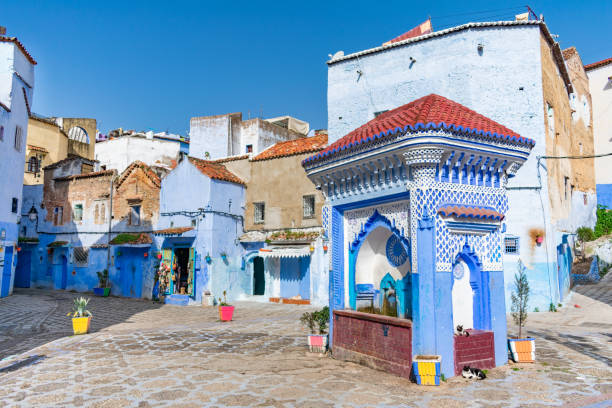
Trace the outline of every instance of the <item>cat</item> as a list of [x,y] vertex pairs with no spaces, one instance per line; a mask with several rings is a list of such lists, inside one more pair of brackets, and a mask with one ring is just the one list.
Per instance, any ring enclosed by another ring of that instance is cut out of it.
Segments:
[[482,380],[486,378],[486,374],[481,370],[477,368],[472,368],[468,366],[464,366],[462,371],[462,375],[464,378]]
[[464,330],[462,325],[458,325],[456,328],[457,334],[460,336],[464,336],[468,337],[470,335],[469,332],[468,332]]

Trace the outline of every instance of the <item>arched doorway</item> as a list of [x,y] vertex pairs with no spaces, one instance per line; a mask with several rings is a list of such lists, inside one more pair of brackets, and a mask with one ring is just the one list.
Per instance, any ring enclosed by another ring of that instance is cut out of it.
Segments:
[[60,289],[66,289],[67,285],[68,269],[67,261],[67,257],[65,255],[61,255],[60,258],[60,270],[61,276]]
[[364,229],[351,246],[349,254],[349,301],[352,309],[407,318],[411,318],[412,314],[411,301],[411,268],[407,241],[400,236],[398,232],[387,219],[376,211],[365,224]]
[[473,290],[470,284],[470,272],[469,268],[464,261],[460,260],[454,265],[452,276],[453,279],[452,294],[453,328],[457,328],[460,324],[465,329],[469,329],[474,328],[474,316],[473,311],[474,295]]
[[253,260],[253,295],[265,295],[265,280],[264,265],[264,261],[262,257],[257,256]]

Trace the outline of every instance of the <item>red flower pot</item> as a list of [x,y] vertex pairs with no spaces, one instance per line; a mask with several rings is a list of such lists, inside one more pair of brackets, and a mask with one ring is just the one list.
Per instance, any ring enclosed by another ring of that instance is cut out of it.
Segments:
[[538,245],[542,243],[543,241],[543,237],[541,236],[537,236],[536,238],[536,242]]
[[219,306],[219,312],[220,320],[223,321],[232,321],[233,314],[234,310],[234,306]]

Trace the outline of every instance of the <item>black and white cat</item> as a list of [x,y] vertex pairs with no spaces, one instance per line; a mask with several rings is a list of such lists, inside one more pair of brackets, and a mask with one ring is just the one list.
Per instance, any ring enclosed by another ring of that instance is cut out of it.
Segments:
[[482,380],[486,378],[486,374],[481,370],[477,368],[472,368],[468,366],[464,366],[462,371],[462,375],[464,378]]
[[469,336],[469,332],[465,330],[464,330],[462,325],[458,325],[456,328],[457,334],[460,336]]

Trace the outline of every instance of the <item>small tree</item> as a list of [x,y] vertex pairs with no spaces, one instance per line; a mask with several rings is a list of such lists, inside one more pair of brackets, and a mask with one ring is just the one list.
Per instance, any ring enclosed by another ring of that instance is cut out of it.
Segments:
[[519,273],[515,274],[514,289],[511,295],[512,306],[511,307],[512,315],[514,322],[519,326],[519,338],[522,338],[522,329],[525,325],[527,318],[527,307],[530,289],[525,271],[525,267],[519,259],[518,272]]
[[308,328],[310,334],[315,334],[315,330],[316,324],[315,314],[312,312],[304,312],[300,318],[300,323],[301,321],[302,325]]
[[320,335],[326,334],[329,320],[330,316],[329,312],[329,308],[330,307],[326,306],[324,308],[319,311],[314,312],[314,317],[316,321],[318,327],[319,333]]

